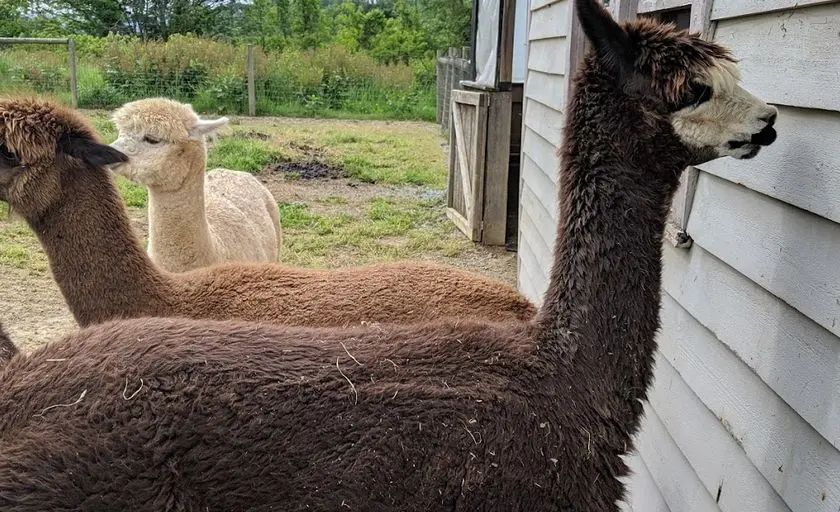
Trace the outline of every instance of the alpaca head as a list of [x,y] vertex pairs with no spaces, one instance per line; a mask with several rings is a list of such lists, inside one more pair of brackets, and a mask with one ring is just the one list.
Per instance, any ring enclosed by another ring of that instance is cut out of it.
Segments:
[[777,136],[773,127],[778,111],[741,87],[739,72],[734,59],[726,48],[671,25],[644,19],[619,25],[596,0],[577,0],[577,7],[582,27],[594,50],[587,64],[597,67],[601,76],[612,82],[640,107],[643,121],[640,131],[648,130],[650,134],[661,133],[667,123],[684,147],[693,164],[719,157],[753,158],[762,147],[771,144]]
[[50,102],[31,98],[7,99],[0,99],[0,200],[6,201],[19,213],[29,219],[39,216],[58,200],[64,187],[73,180],[83,180],[94,169],[99,169],[126,160],[126,156],[118,151],[99,142],[96,133],[82,116],[73,111]]
[[113,120],[119,132],[118,138],[111,146],[126,154],[129,158],[128,162],[112,168],[113,171],[131,180],[155,190],[164,191],[174,191],[180,189],[188,177],[204,174],[206,159],[205,137],[228,123],[226,116],[213,121],[201,120],[190,105],[163,98],[150,98],[127,103],[114,113]]

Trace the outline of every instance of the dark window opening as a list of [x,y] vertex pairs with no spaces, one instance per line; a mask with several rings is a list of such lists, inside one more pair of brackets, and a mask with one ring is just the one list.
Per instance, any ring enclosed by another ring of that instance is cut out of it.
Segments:
[[691,10],[691,6],[686,7],[664,11],[660,11],[651,13],[647,13],[640,15],[660,21],[673,23],[680,29],[690,29]]

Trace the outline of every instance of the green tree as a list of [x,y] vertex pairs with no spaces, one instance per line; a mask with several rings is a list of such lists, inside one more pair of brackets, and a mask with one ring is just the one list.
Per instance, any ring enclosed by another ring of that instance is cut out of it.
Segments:
[[324,41],[321,23],[321,9],[320,0],[291,0],[292,16],[291,23],[294,36],[302,48],[313,48],[318,46]]

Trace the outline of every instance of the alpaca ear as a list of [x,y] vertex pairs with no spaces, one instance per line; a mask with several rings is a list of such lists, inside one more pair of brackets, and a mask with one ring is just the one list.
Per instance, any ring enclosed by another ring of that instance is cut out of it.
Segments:
[[74,135],[70,135],[60,139],[58,146],[58,150],[65,154],[82,160],[92,167],[100,168],[118,163],[127,162],[128,158],[125,154],[110,146],[98,143],[88,138]]
[[593,46],[601,64],[621,78],[625,77],[633,70],[633,58],[631,52],[631,43],[627,33],[612,17],[598,0],[576,0],[575,7],[584,32]]
[[199,120],[197,124],[190,130],[190,136],[196,136],[207,135],[228,124],[229,120],[227,117],[222,117],[216,120]]

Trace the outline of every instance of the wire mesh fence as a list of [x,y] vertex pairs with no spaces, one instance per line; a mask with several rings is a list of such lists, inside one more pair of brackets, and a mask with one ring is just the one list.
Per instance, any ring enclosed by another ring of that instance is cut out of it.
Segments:
[[[80,44],[75,64],[78,107],[111,109],[136,99],[161,96],[191,103],[198,112],[227,114],[286,115],[393,118],[434,120],[435,116],[435,69],[433,61],[390,65],[381,64],[364,54],[339,47],[269,52],[253,47],[253,63],[249,66],[247,46],[177,35],[166,42],[147,42],[126,38],[89,38]],[[70,103],[72,75],[67,45],[29,44],[0,45],[0,87],[5,91],[50,94]]]

